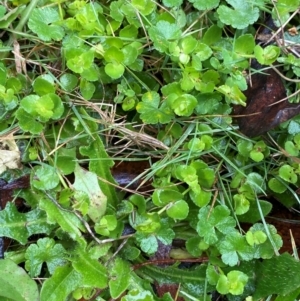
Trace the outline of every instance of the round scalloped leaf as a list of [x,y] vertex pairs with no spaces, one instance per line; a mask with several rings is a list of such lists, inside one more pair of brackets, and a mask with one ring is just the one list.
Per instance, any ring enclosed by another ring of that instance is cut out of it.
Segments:
[[293,167],[289,166],[291,165],[284,164],[286,165],[281,166],[279,170],[279,176],[284,180],[290,183],[296,184],[298,178],[295,172],[294,171]]
[[44,126],[33,118],[31,114],[27,113],[25,110],[20,107],[17,111],[16,114],[16,116],[19,121],[19,125],[22,130],[26,132],[28,131],[33,134],[38,134],[43,131]]
[[56,120],[60,118],[64,112],[64,107],[61,98],[57,95],[53,93],[49,93],[51,94],[46,95],[40,98],[45,98],[45,101],[49,101],[51,100],[54,105],[53,112],[51,119]]
[[52,41],[50,40],[60,41],[64,36],[64,29],[60,26],[54,24],[61,19],[57,9],[48,6],[44,6],[46,7],[36,8],[31,12],[30,17],[28,22],[28,26],[32,31],[38,35],[38,37],[44,41]]
[[189,0],[189,2],[193,3],[193,5],[196,9],[201,10],[210,10],[217,7],[220,1],[221,0],[205,0],[207,1],[199,0]]
[[157,24],[149,29],[149,35],[154,44],[155,48],[160,52],[164,52],[168,49],[169,45],[169,40],[175,40],[179,39],[181,35],[181,31],[178,25],[169,23],[170,22],[164,21],[158,21]]
[[252,54],[253,51],[255,46],[255,41],[253,35],[249,34],[245,34],[237,38],[234,43],[234,51],[240,54]]
[[66,73],[62,75],[59,80],[62,87],[65,91],[70,92],[74,89],[76,88],[78,81],[78,77],[75,75],[70,73]]
[[75,55],[71,58],[67,60],[67,65],[69,69],[76,73],[81,73],[85,70],[91,67],[94,61],[94,52],[92,51],[85,51],[85,53],[82,49],[82,53]]
[[254,149],[254,151],[253,149],[250,153],[250,157],[253,161],[258,162],[262,161],[264,158],[264,157],[263,153]]
[[272,45],[266,46],[268,47],[263,48],[259,45],[256,45],[254,49],[254,53],[255,57],[260,64],[265,65],[270,65],[275,62],[280,54],[281,51],[279,47]]
[[245,183],[250,185],[250,186],[255,192],[260,193],[264,192],[265,187],[265,183],[263,177],[259,174],[255,172],[251,172],[253,173],[249,173],[248,175]]
[[199,193],[198,191],[197,193],[191,190],[190,192],[189,190],[189,194],[192,200],[198,207],[202,207],[207,205],[210,202],[212,195],[211,191],[205,191],[201,189],[200,189]]
[[124,55],[124,63],[125,65],[129,65],[133,64],[136,60],[138,56],[138,50],[134,47],[130,45],[128,45],[122,48],[122,52]]
[[276,193],[282,193],[286,191],[288,187],[288,185],[286,185],[277,179],[275,178],[273,178],[269,180],[268,185],[271,190]]
[[211,25],[213,26],[209,27],[207,31],[205,32],[202,40],[205,44],[210,45],[211,45],[217,42],[221,39],[222,34],[222,30],[219,26],[215,25]]
[[122,64],[112,63],[108,63],[105,67],[105,71],[107,75],[111,77],[112,79],[116,79],[120,78],[123,74],[125,70],[124,66]]
[[285,147],[284,147],[287,152],[290,154],[288,155],[294,156],[298,156],[299,152],[299,150],[297,146],[291,141],[286,141],[285,143]]
[[40,190],[49,190],[55,188],[58,184],[60,180],[54,167],[44,164],[42,166],[38,166],[33,169],[32,180],[31,182],[34,187]]
[[253,143],[250,141],[242,139],[239,139],[237,142],[237,147],[239,154],[247,158],[248,157],[250,152],[253,148]]
[[162,1],[164,6],[172,8],[173,7],[179,7],[183,2],[183,0],[164,0]]
[[183,94],[177,98],[171,103],[171,107],[178,116],[190,116],[193,112],[193,111],[197,104],[197,100],[193,95],[187,94]]
[[122,105],[122,109],[125,111],[129,111],[135,108],[137,101],[138,100],[134,97],[127,97],[123,100]]
[[259,9],[253,5],[253,4],[243,0],[226,0],[233,8],[224,5],[220,5],[217,10],[217,12],[222,22],[227,25],[231,25],[233,27],[238,29],[242,29],[253,23],[258,20],[259,16]]
[[235,203],[235,207],[234,207],[236,215],[241,215],[245,213],[249,210],[250,206],[250,203],[248,199],[242,194],[235,194],[233,198]]
[[174,190],[168,189],[156,189],[153,194],[152,196],[152,200],[155,205],[159,207],[164,206],[168,204],[173,201],[173,202],[176,201],[180,200],[184,197],[183,196],[180,192]]
[[132,0],[131,2],[134,7],[141,13],[146,16],[153,12],[153,11],[156,7],[156,3],[154,1],[150,0]]
[[191,36],[186,36],[188,37],[184,37],[180,42],[180,46],[182,50],[185,54],[189,54],[193,52],[196,47],[198,43],[198,41],[194,38]]
[[104,55],[104,59],[108,62],[120,64],[124,62],[124,54],[121,50],[114,46],[110,46],[105,52]]
[[55,86],[50,82],[44,78],[40,77],[39,77],[37,78],[36,78],[33,84],[34,91],[39,95],[41,96],[50,93],[54,93],[55,91]]
[[186,218],[188,214],[189,210],[189,207],[187,203],[183,200],[179,200],[179,201],[174,202],[171,207],[168,208],[167,211],[166,210],[168,216],[174,219],[176,219],[181,220]]
[[80,82],[80,91],[85,100],[89,100],[93,97],[95,90],[96,89],[94,84],[82,78]]
[[204,61],[208,59],[212,54],[213,53],[210,47],[207,45],[203,43],[199,43],[195,51],[195,55],[202,61]]

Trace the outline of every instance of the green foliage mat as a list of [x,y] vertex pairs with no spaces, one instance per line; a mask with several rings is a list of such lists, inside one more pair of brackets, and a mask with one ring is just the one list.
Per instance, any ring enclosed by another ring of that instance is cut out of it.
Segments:
[[[0,300],[28,301],[115,300],[129,301],[214,300],[218,293],[224,301],[266,300],[289,301],[300,299],[300,269],[296,243],[283,241],[276,228],[265,219],[277,201],[289,208],[299,205],[300,144],[299,89],[300,64],[299,0],[208,0],[162,0],[73,1],[45,0],[8,0],[0,5],[0,170],[1,186],[0,237],[6,237],[7,246],[0,262]],[[117,173],[120,160],[127,164],[128,170],[119,174],[123,187],[117,183],[111,173],[112,166]],[[252,78],[267,78],[258,89],[251,90]],[[137,170],[129,164],[142,162],[146,169]],[[280,252],[283,242],[285,249],[289,244],[292,255]],[[250,100],[257,102],[251,108],[245,109]]]

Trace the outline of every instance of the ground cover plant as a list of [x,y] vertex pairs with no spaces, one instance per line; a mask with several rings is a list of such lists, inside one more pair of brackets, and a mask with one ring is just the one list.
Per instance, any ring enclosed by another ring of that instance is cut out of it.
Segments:
[[[0,110],[1,114],[0,131],[0,208],[0,256],[0,300],[51,300],[166,300],[297,300],[300,294],[300,266],[294,233],[280,231],[281,224],[269,217],[277,206],[296,211],[300,203],[298,193],[300,162],[299,74],[300,70],[299,0],[208,0],[163,0],[72,1],[62,0],[7,0],[0,4]],[[288,250],[283,239],[286,234],[292,247]]]

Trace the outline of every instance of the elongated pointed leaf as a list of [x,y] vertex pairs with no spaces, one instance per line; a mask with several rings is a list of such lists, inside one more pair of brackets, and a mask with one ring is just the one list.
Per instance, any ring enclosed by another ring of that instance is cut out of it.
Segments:
[[75,169],[75,181],[73,185],[76,190],[85,192],[89,197],[90,202],[89,207],[88,214],[94,222],[98,222],[104,214],[106,210],[107,198],[100,189],[97,177],[95,173],[87,171],[81,168],[78,164]]
[[35,281],[30,278],[26,272],[12,261],[8,259],[0,260],[0,283],[1,281],[0,290],[0,299],[3,300],[26,301],[39,301],[39,294],[37,285]]
[[79,249],[81,250],[77,250],[77,255],[76,259],[72,262],[72,264],[75,270],[81,275],[82,281],[83,284],[91,287],[100,288],[105,288],[107,285],[107,273],[106,269],[98,260],[91,258],[87,252],[83,249]]
[[81,285],[81,275],[74,270],[72,266],[64,266],[62,267],[58,267],[55,271],[52,277],[46,280],[43,285],[41,291],[40,301],[63,301],[67,300],[68,295]]

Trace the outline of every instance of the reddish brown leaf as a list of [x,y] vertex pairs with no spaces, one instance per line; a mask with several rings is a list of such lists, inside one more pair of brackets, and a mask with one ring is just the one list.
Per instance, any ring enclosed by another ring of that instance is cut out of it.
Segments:
[[[300,113],[300,104],[291,104],[287,99],[278,103],[277,102],[286,97],[286,91],[280,76],[272,69],[261,71],[264,73],[256,73],[251,76],[252,86],[249,83],[249,88],[244,93],[247,98],[247,107],[235,106],[234,111],[235,115],[243,115],[236,118],[241,132],[247,136],[254,137],[262,134],[270,130]],[[262,69],[262,66],[257,63],[253,63],[252,67],[258,70]]]

